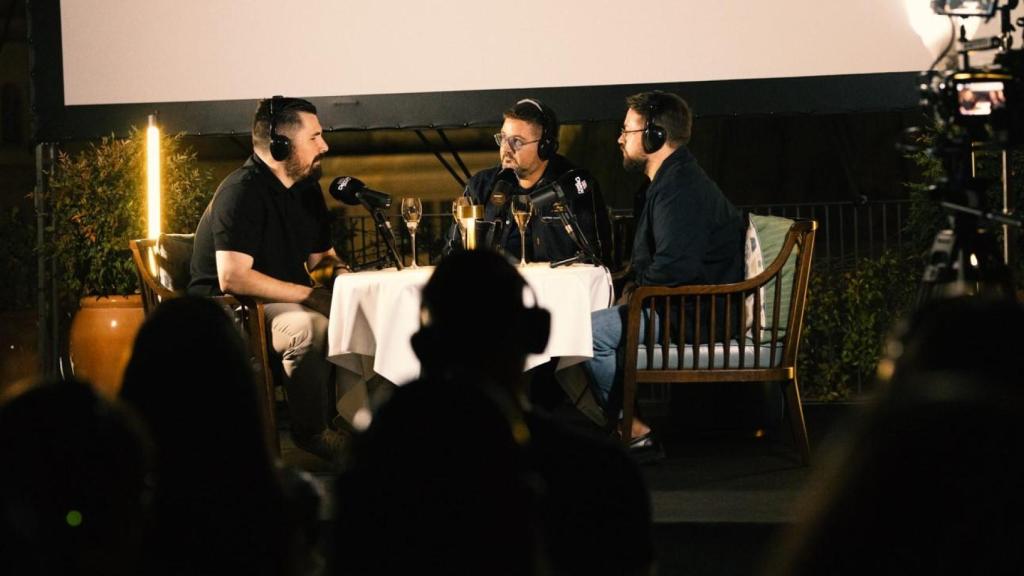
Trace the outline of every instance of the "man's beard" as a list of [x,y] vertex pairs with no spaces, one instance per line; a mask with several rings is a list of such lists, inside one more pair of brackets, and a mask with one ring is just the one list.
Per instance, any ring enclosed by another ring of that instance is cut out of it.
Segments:
[[517,163],[513,157],[502,158],[501,165],[503,169],[512,169],[518,179],[524,179],[530,175],[530,170]]
[[623,167],[626,172],[633,173],[643,173],[645,172],[648,160],[647,157],[639,157],[641,158],[627,156],[624,152],[623,157]]
[[306,180],[317,180],[322,176],[321,156],[317,156],[308,166],[304,166],[300,165],[298,160],[293,157],[288,158],[285,164],[285,172],[287,176],[295,182]]

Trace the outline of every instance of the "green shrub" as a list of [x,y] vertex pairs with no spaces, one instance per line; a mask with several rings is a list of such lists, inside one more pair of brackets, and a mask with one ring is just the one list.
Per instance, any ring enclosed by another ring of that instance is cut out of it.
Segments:
[[[133,130],[127,138],[106,137],[73,155],[61,152],[49,180],[53,201],[53,227],[48,248],[56,262],[58,294],[63,305],[74,308],[81,296],[134,293],[137,289],[137,280],[127,243],[129,239],[145,236],[146,199],[145,184],[145,131]],[[184,145],[181,136],[161,135],[164,231],[189,232],[194,230],[213,191],[210,172],[198,169],[195,152]]]
[[816,263],[811,275],[806,313],[799,357],[800,386],[805,397],[820,400],[845,400],[858,392],[858,384],[869,388],[887,335],[895,320],[910,311],[920,278],[921,262],[917,256],[890,250],[875,258],[861,258],[847,265],[837,262]]

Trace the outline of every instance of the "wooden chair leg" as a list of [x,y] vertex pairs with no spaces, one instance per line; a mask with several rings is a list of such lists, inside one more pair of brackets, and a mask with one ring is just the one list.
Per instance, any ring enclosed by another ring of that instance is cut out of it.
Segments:
[[255,360],[256,384],[260,389],[261,402],[268,444],[274,456],[280,456],[281,452],[279,435],[277,430],[274,375],[272,370],[268,348],[266,320],[261,305],[257,305],[253,308],[246,308],[245,312],[249,335],[250,352]]
[[801,461],[804,466],[809,466],[810,454],[809,444],[796,375],[794,373],[793,379],[782,382],[783,390],[787,405],[787,410],[791,426],[794,442],[801,457]]

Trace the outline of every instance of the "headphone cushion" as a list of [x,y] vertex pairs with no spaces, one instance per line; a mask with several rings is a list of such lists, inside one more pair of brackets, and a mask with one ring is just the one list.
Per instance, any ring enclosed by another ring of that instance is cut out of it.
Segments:
[[271,155],[275,161],[284,161],[290,156],[290,141],[287,137],[277,134],[272,134],[271,139],[270,148]]
[[[546,348],[548,343],[551,323],[551,316],[549,311],[543,308],[531,307],[521,311],[517,323],[510,340],[521,344],[524,352],[532,354],[542,353]],[[411,336],[411,345],[414,352],[421,362],[442,357],[445,353],[443,347],[452,344],[454,336],[433,326],[421,326],[418,332]]]
[[542,135],[542,139],[538,144],[538,157],[542,160],[548,160],[559,149],[559,143],[557,139],[552,139],[546,132]]
[[648,123],[642,134],[642,142],[645,153],[651,154],[659,150],[664,145],[666,138],[665,129],[653,123]]

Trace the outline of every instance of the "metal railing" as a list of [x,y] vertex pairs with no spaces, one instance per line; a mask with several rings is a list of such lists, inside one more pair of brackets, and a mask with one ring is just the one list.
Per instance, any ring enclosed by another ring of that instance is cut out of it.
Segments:
[[857,257],[877,257],[890,248],[902,248],[907,239],[904,232],[904,225],[909,209],[909,200],[883,200],[863,203],[849,202],[798,203],[780,204],[757,204],[740,207],[752,213],[790,218],[810,218],[819,222],[815,241],[816,259],[838,259],[844,261]]
[[[909,200],[882,200],[864,203],[842,202],[760,204],[744,205],[739,208],[753,213],[791,218],[812,218],[818,222],[815,259],[846,262],[858,257],[877,257],[890,248],[902,248],[908,240],[903,228],[908,214]],[[336,246],[350,262],[359,263],[376,260],[384,254],[384,246],[370,216],[346,216],[335,219],[334,237]],[[433,263],[440,257],[444,242],[453,221],[450,213],[424,213],[417,231],[417,251],[419,264]],[[614,209],[609,211],[612,222],[613,268],[628,261],[632,245],[633,217],[631,210]],[[401,254],[408,260],[411,253],[410,237],[400,217],[396,214],[389,218]]]
[[[739,208],[752,213],[790,218],[811,218],[818,222],[815,261],[847,266],[859,258],[877,258],[890,248],[901,249],[911,241],[904,230],[909,211],[909,200],[885,200],[865,203],[841,202],[767,204],[744,205]],[[338,218],[337,246],[348,260],[356,264],[379,259],[385,251],[370,217],[356,217]],[[429,213],[422,216],[417,235],[418,262],[422,265],[435,262],[440,258],[445,239],[453,221],[450,213]],[[634,222],[632,210],[611,209],[613,268],[625,264],[629,260],[633,238]],[[408,263],[411,250],[410,238],[400,217],[396,215],[390,219],[401,253]],[[666,385],[650,385],[643,388],[640,399],[646,403],[663,404],[670,399],[670,387]],[[863,387],[858,375],[857,392]],[[819,265],[814,270],[828,269]]]

